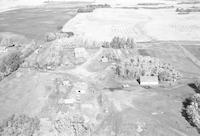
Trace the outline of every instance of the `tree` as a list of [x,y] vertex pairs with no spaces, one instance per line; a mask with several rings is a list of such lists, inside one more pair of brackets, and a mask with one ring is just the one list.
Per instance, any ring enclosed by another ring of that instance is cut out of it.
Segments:
[[200,79],[198,79],[195,81],[195,85],[198,90],[200,90]]
[[12,52],[5,56],[3,60],[3,66],[4,64],[6,68],[7,67],[8,70],[9,68],[11,73],[12,72],[18,69],[21,63],[21,61],[20,57],[21,53],[17,51],[13,51],[15,52]]
[[32,135],[37,136],[35,135],[36,133],[39,129],[39,119],[35,117],[36,118],[29,117],[26,115],[12,115],[12,116],[5,120],[1,126],[0,127],[0,136],[34,136]]
[[168,72],[164,71],[160,73],[159,72],[158,77],[159,81],[170,81],[170,76]]
[[190,99],[189,97],[189,103],[190,101],[189,106],[188,104],[185,110],[186,110],[187,119],[188,118],[190,123],[195,126],[199,129],[200,129],[200,107],[199,109],[200,105],[200,94],[196,93],[198,94],[194,94]]
[[21,57],[20,59],[21,53],[18,51],[13,51],[9,53],[3,57],[1,62],[0,65],[1,79],[3,79],[3,77],[7,76],[19,68],[19,67],[22,62]]

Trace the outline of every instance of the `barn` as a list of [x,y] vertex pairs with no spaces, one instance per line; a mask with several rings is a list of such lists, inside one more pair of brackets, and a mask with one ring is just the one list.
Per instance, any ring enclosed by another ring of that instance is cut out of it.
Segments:
[[145,86],[155,86],[159,84],[158,77],[159,76],[140,76],[140,85]]

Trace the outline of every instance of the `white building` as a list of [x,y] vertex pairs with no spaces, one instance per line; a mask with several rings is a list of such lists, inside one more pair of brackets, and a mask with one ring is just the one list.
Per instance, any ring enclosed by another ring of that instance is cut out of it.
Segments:
[[140,85],[145,86],[154,86],[159,84],[158,77],[159,76],[140,76]]
[[63,99],[61,98],[58,102],[58,104],[73,104],[77,101],[73,98],[67,99]]

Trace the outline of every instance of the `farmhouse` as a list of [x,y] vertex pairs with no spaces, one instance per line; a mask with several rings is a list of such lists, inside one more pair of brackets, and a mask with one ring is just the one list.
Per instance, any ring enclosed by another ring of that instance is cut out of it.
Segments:
[[75,57],[78,58],[87,58],[88,57],[88,53],[87,53],[86,49],[81,47],[82,48],[76,48],[74,49]]
[[151,86],[158,85],[159,84],[158,77],[156,76],[140,76],[140,85],[145,86]]

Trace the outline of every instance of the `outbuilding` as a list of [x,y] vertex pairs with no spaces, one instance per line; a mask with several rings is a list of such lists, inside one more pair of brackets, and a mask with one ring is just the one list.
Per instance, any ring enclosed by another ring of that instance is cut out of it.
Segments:
[[108,62],[108,58],[104,56],[102,56],[101,61],[101,62],[106,63]]
[[58,102],[58,104],[72,104],[76,102],[77,101],[73,98],[69,99],[63,99],[61,98]]
[[154,86],[159,85],[158,76],[140,76],[140,85],[145,86]]

